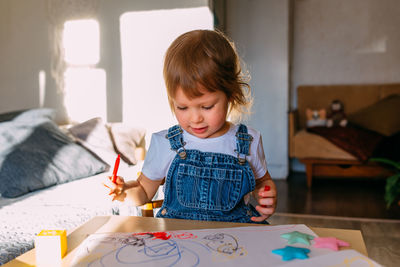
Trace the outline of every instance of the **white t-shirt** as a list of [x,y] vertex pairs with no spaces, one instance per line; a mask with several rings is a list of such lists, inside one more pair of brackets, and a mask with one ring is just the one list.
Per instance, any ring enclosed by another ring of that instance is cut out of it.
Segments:
[[[170,146],[169,140],[165,137],[168,132],[168,129],[152,134],[151,141],[143,166],[142,173],[151,180],[159,180],[166,177],[170,166],[173,160],[176,155],[176,151],[172,150]],[[183,129],[183,141],[186,142],[185,147],[186,150],[194,149],[204,152],[210,152],[228,154],[237,157],[236,148],[236,137],[235,135],[239,126],[231,124],[230,129],[223,135],[218,137],[202,139],[190,134]],[[256,179],[263,177],[267,171],[267,167],[262,142],[261,134],[256,130],[247,126],[248,132],[253,138],[249,152],[250,155],[246,157],[252,169]]]

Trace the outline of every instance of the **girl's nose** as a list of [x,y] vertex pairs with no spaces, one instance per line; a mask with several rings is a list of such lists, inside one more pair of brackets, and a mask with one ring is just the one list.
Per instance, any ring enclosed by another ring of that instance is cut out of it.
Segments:
[[191,122],[196,123],[202,122],[203,118],[203,117],[201,113],[202,112],[197,111],[193,111],[191,114]]

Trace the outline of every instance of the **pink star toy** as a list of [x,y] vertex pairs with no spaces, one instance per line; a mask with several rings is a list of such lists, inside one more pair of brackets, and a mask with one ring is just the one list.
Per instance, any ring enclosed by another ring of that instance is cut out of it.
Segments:
[[339,249],[339,247],[349,247],[350,245],[349,243],[338,239],[334,237],[318,237],[314,238],[314,240],[315,242],[313,246],[317,248],[326,248],[336,251],[340,250]]

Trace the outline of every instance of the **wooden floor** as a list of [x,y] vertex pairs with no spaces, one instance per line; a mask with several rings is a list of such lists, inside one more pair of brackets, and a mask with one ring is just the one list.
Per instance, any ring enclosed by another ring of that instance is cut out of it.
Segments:
[[385,179],[352,179],[344,178],[314,179],[312,188],[308,189],[306,185],[306,177],[304,173],[292,173],[287,180],[275,180],[278,193],[278,203],[276,213],[268,221],[272,224],[305,224],[309,226],[360,230],[362,234],[370,258],[387,267],[395,267],[400,266],[400,209],[399,205],[393,205],[390,209],[386,209],[384,198]]
[[360,230],[367,249],[368,256],[380,264],[387,267],[398,267],[400,262],[400,220],[357,218],[317,215],[291,214],[277,212],[268,221],[272,224],[280,225],[283,224],[304,224],[313,227],[318,227],[346,229]]
[[369,218],[392,219],[400,219],[400,207],[394,204],[390,209],[386,209],[386,205],[384,201],[384,196],[385,180],[381,179],[361,178],[357,179],[341,178],[319,178],[313,179],[313,184],[311,189],[307,188],[305,173],[293,173],[285,180],[274,180],[277,186],[278,198],[277,212],[285,213],[306,214],[335,216]]

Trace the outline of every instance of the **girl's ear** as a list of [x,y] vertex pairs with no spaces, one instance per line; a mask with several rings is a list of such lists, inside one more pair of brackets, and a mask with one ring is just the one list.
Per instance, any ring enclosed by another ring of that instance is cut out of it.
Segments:
[[237,115],[234,109],[233,110],[233,105],[230,103],[228,103],[228,109],[227,113],[226,118],[227,121],[231,121],[232,123],[236,123],[240,121],[239,117],[238,119],[238,113]]

